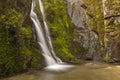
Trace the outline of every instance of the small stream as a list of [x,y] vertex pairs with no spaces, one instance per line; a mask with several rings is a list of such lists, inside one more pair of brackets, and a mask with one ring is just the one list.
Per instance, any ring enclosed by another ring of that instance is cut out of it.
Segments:
[[95,62],[89,62],[79,65],[72,69],[68,71],[64,72],[54,72],[38,71],[32,71],[19,75],[4,79],[2,80],[120,80],[120,66],[118,65],[111,65],[103,63]]

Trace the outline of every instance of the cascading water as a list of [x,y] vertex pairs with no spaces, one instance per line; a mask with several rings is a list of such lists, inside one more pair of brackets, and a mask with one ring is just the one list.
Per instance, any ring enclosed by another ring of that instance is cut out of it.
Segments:
[[40,0],[39,1],[40,11],[41,11],[43,18],[43,20],[45,28],[46,35],[48,43],[51,49],[51,52],[53,56],[57,62],[57,63],[61,63],[62,61],[56,56],[54,51],[53,48],[51,41],[52,42],[51,40],[49,31],[48,26],[45,20],[45,16],[44,13],[45,15],[44,11],[43,2]]
[[43,30],[41,26],[40,21],[38,19],[37,15],[34,11],[35,6],[36,8],[36,4],[35,0],[32,0],[31,11],[30,15],[32,20],[34,24],[35,31],[37,36],[38,43],[40,46],[42,50],[42,55],[43,55],[45,59],[46,65],[47,66],[46,69],[55,70],[66,70],[64,69],[72,66],[60,64],[61,63],[63,62],[55,55],[55,54],[52,44],[49,32],[48,26],[45,20],[45,16],[43,2],[40,0],[39,1],[40,10],[42,14],[44,26],[45,28],[45,32],[43,32]]

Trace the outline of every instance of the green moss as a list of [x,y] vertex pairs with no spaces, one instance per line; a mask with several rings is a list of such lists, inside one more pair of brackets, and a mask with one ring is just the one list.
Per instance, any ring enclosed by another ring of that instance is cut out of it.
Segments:
[[[39,51],[37,51],[38,49],[35,45],[36,43],[32,41],[32,31],[31,27],[27,25],[26,27],[21,26],[23,25],[23,15],[15,10],[16,9],[10,9],[8,10],[0,16],[0,77],[3,76],[13,75],[17,73],[21,72],[27,69],[28,68],[33,68],[31,67],[37,66],[37,68],[38,68],[42,67],[40,65],[40,57],[37,56],[41,56],[40,55]],[[34,66],[33,65],[34,63]]]
[[110,58],[110,57],[107,53],[103,58],[103,59],[105,62],[109,62]]
[[66,12],[66,8],[65,8],[63,0],[58,0],[50,1],[46,0],[48,1],[44,1],[45,6],[45,10],[47,19],[46,18],[48,25],[49,23],[50,32],[51,30],[51,35],[53,43],[54,48],[57,55],[64,61],[68,61],[74,59],[73,55],[71,54],[68,43],[69,38],[68,40],[68,35],[67,30],[69,26],[68,17]]
[[[86,11],[88,15],[87,14],[88,17],[89,25],[92,26],[92,30],[98,33],[99,41],[101,44],[102,45],[104,45],[104,37],[105,33],[104,24],[104,19],[103,10],[102,1],[98,0],[92,0],[88,2],[89,1],[85,0],[83,2],[87,7]],[[94,4],[95,7],[93,7]],[[92,16],[93,17],[90,16],[91,14]]]

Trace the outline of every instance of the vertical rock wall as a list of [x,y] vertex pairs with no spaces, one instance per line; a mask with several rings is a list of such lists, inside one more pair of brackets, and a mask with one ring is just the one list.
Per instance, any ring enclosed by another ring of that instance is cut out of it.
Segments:
[[107,56],[108,54],[110,58],[115,61],[120,61],[120,1],[118,0],[103,0],[104,17],[105,29],[105,45],[107,49]]
[[100,43],[99,45],[98,35],[97,33],[93,31],[91,25],[89,24],[88,17],[86,13],[86,9],[85,8],[87,7],[83,6],[83,5],[82,1],[76,0],[72,1],[74,0],[66,0],[68,1],[67,8],[68,14],[71,19],[71,22],[75,25],[74,32],[73,45],[75,46],[77,47],[75,47],[77,51],[76,54],[83,58],[88,59],[92,59],[99,60],[103,57],[101,57],[102,55],[102,51]]

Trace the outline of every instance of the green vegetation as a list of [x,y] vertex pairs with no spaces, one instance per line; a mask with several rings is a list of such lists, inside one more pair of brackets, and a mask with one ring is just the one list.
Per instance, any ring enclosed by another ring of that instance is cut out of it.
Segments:
[[1,44],[0,49],[0,70],[1,68],[0,72],[1,73],[0,75],[4,75],[8,73],[8,74],[10,73],[12,74],[16,72],[20,72],[20,70],[24,67],[22,67],[20,62],[18,61],[21,61],[20,55],[19,51],[20,51],[18,46],[21,44],[17,45],[20,42],[16,39],[19,39],[20,35],[19,31],[22,31],[20,30],[22,23],[21,25],[22,21],[22,15],[18,13],[13,9],[10,9],[12,10],[8,10],[4,15],[1,15],[0,20],[0,33],[1,31],[0,38],[0,46]]
[[69,37],[68,30],[69,26],[69,22],[68,18],[69,19],[67,15],[65,6],[64,1],[65,0],[56,0],[52,1],[45,1],[45,7],[47,19],[47,21],[49,24],[50,29],[51,33],[51,35],[54,47],[55,50],[57,55],[64,61],[69,61],[75,59],[75,58],[71,53],[69,47],[68,40],[69,42]]
[[110,57],[107,53],[103,58],[103,59],[105,62],[109,62],[110,58]]
[[[23,27],[22,25],[23,21],[23,17],[21,13],[18,12],[14,9],[10,9],[5,12],[5,13],[0,16],[0,76],[11,75],[15,74],[16,73],[20,72],[27,69],[29,67],[35,67],[37,64],[37,68],[40,67],[38,63],[40,62],[40,57],[38,58],[39,53],[36,48],[35,50],[34,47],[35,43],[34,41],[34,45],[32,41],[31,42],[32,32],[30,26]],[[36,51],[37,55],[35,53]]]

